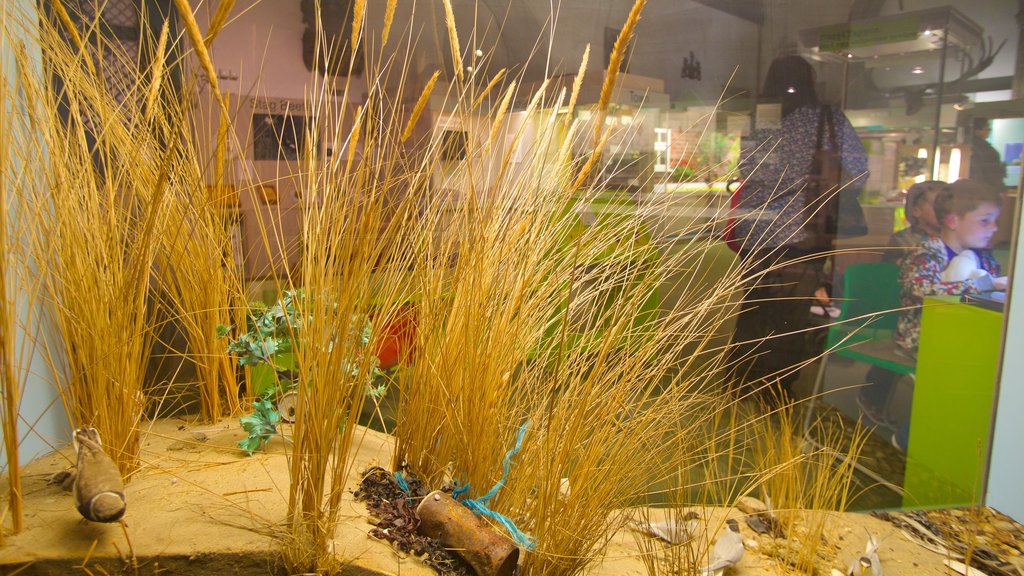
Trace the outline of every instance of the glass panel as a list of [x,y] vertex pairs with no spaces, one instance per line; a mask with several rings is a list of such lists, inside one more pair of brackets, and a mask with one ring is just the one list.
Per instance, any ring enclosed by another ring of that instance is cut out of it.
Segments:
[[[1008,267],[1015,199],[1005,193],[1019,183],[1022,126],[1012,116],[1013,105],[982,102],[988,89],[974,94],[967,86],[998,88],[1001,83],[976,81],[998,52],[985,37],[986,27],[950,7],[916,10],[908,9],[848,23],[821,22],[800,32],[801,54],[814,62],[820,77],[842,78],[844,109],[865,149],[870,173],[858,195],[866,227],[862,234],[838,235],[835,254],[825,267],[832,277],[830,306],[813,306],[822,333],[815,344],[828,350],[820,363],[801,372],[800,381],[809,395],[823,394],[808,415],[808,425],[818,417],[848,425],[859,419],[874,429],[859,463],[864,474],[893,488],[891,494],[875,491],[858,505],[868,507],[926,507],[973,504],[982,500],[1002,335],[1004,292],[997,290]],[[960,252],[971,255],[968,272],[956,271]],[[943,185],[967,177],[990,186],[959,183],[951,189]],[[985,10],[970,15],[988,16]]]

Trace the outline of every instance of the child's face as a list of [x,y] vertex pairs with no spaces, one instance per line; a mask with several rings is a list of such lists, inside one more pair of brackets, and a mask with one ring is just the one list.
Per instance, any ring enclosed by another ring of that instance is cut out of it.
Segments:
[[924,192],[921,198],[911,209],[911,216],[916,226],[932,233],[938,233],[941,229],[934,210],[934,201],[938,191],[937,189],[932,189]]
[[962,248],[972,248],[976,249],[987,248],[997,229],[996,222],[1000,212],[1000,207],[991,203],[983,203],[977,208],[961,216],[951,214],[947,219],[947,223]]

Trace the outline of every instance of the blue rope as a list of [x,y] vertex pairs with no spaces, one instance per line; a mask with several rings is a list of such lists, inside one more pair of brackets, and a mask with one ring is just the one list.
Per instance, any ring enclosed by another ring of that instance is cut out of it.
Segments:
[[465,485],[455,488],[451,495],[455,499],[464,494],[467,493],[471,485],[467,483]]
[[411,491],[407,481],[403,472],[401,471],[394,472],[394,477],[399,487],[407,494]]
[[[528,550],[535,550],[535,540],[529,535],[519,530],[513,521],[505,516],[491,510],[488,506],[489,502],[498,492],[505,482],[510,472],[512,458],[519,452],[524,436],[530,424],[529,419],[520,427],[514,447],[506,453],[503,462],[503,475],[493,487],[485,494],[479,498],[462,500],[463,505],[479,516],[486,516],[503,526],[517,544]],[[469,491],[470,484],[468,483],[457,488],[452,495],[454,499]]]

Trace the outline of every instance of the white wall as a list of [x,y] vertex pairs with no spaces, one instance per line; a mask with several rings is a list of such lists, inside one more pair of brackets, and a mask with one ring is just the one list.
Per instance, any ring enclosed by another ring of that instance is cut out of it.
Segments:
[[[302,100],[306,95],[307,87],[315,85],[315,76],[305,67],[302,57],[302,36],[305,29],[299,1],[277,1],[243,0],[235,3],[233,18],[215,40],[211,48],[211,55],[217,72],[220,91],[228,93]],[[218,3],[192,0],[199,8],[195,15],[201,29],[206,30],[209,18]],[[355,91],[360,96],[362,89]]]
[[1024,239],[1024,226],[1020,226],[1022,201],[1018,195],[1017,206],[1018,231],[1011,283],[1006,310],[1007,326],[1003,347],[1003,351],[986,498],[986,504],[1020,521],[1024,519],[1024,493],[1021,489],[1021,483],[1024,476],[1024,460],[1021,456],[1021,443],[1024,438],[1024,419],[1021,414],[1024,409],[1024,355],[1020,354],[1024,347],[1024,251],[1021,244]]
[[[52,379],[45,363],[38,354],[32,354],[28,367],[18,371],[29,375],[23,382],[24,386],[19,413],[19,459],[23,464],[50,450],[54,444],[63,444],[68,439],[68,425],[52,383]],[[13,82],[16,70],[9,40],[4,34],[0,43],[0,53],[4,73],[0,81]],[[35,14],[35,0],[9,0],[4,8],[11,14]],[[31,73],[38,77],[42,72],[37,45],[28,38],[18,38],[24,41],[35,70]],[[17,326],[13,341],[8,343],[18,350],[26,338],[23,326]],[[19,294],[19,313],[23,319],[26,313],[24,298]],[[0,445],[0,470],[6,469],[6,457]],[[0,105],[12,105],[17,112],[18,103],[4,102]],[[14,274],[26,272],[21,269]],[[18,162],[15,157],[9,161]],[[44,332],[41,337],[48,336]]]

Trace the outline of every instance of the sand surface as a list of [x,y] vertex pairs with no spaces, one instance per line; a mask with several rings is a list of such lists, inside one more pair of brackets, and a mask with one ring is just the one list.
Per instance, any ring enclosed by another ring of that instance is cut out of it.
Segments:
[[[234,418],[217,425],[204,425],[169,419],[152,422],[143,438],[142,468],[127,486],[128,510],[126,517],[129,545],[121,526],[86,522],[74,508],[71,495],[46,482],[50,475],[70,465],[71,447],[38,459],[23,470],[25,499],[25,531],[5,538],[0,548],[0,575],[133,574],[215,575],[222,574],[283,574],[277,555],[278,543],[275,536],[286,513],[288,473],[283,440],[273,439],[266,451],[247,458],[234,444],[245,435]],[[863,513],[831,514],[817,564],[821,573],[830,574],[833,567],[843,572],[863,551],[869,532],[881,540],[879,554],[886,576],[953,574],[943,565],[944,555],[928,551],[908,539],[893,525]],[[360,471],[374,464],[388,465],[393,438],[367,429],[360,445],[334,549],[347,564],[346,574],[434,574],[416,559],[398,554],[389,544],[371,538],[364,505],[350,499]],[[738,518],[748,551],[731,573],[740,576],[796,573],[787,568],[768,537],[758,536],[742,521],[743,514],[735,509],[714,508],[700,511],[714,531],[726,515]],[[606,557],[593,565],[590,574],[647,576],[634,530],[624,529],[611,540]],[[664,509],[650,512],[655,522],[665,514]],[[134,550],[136,565],[127,560]]]

